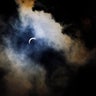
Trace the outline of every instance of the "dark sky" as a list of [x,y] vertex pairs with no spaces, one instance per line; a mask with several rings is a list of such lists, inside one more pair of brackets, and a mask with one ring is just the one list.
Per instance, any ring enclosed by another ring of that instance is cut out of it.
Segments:
[[[79,18],[80,20],[80,18],[85,16],[89,17],[93,17],[96,16],[95,13],[96,6],[95,6],[94,2],[82,2],[76,1],[78,2],[72,1],[70,2],[66,0],[58,0],[60,1],[56,0],[45,0],[47,1],[43,0],[38,0],[36,1],[36,5],[35,7],[40,10],[41,9],[47,10],[48,11],[52,13],[53,13],[53,14],[58,21],[63,21],[67,22],[70,21],[68,22],[73,21],[78,21]],[[15,7],[16,9],[16,5],[14,1],[15,0],[10,0],[4,1],[6,0],[0,0],[0,11],[1,13],[9,15],[14,13],[16,11]]]

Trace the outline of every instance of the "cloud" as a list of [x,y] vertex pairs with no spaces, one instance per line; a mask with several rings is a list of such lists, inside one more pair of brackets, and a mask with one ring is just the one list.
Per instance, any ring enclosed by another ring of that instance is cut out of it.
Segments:
[[[56,77],[54,76],[63,75],[64,76],[63,81],[64,79],[66,84],[65,85],[62,81],[61,84],[58,80],[62,80],[62,78],[57,78],[56,82],[58,82],[57,86],[64,84],[64,88],[68,81],[70,72],[69,71],[66,66],[70,67],[70,63],[71,65],[80,66],[86,64],[86,63],[93,54],[95,52],[90,52],[84,45],[82,41],[80,41],[80,39],[73,40],[70,36],[64,33],[63,35],[62,31],[64,27],[63,25],[62,25],[58,22],[56,22],[50,13],[46,13],[43,11],[34,11],[31,9],[34,4],[33,1],[23,0],[24,1],[18,0],[16,0],[17,4],[19,4],[18,12],[19,16],[19,18],[11,18],[6,27],[4,31],[6,34],[3,35],[3,44],[0,45],[0,68],[2,68],[9,71],[8,72],[4,77],[5,82],[6,81],[7,92],[7,96],[28,96],[30,91],[30,94],[34,94],[36,93],[42,96],[42,94],[46,94],[51,88],[48,87],[51,85],[47,86],[46,78],[46,76],[50,82],[50,78],[47,77],[49,75],[47,71],[55,71],[50,75],[54,75],[51,79]],[[32,41],[29,45],[29,39],[33,37],[37,39]],[[45,60],[45,62],[42,62],[41,59]],[[49,66],[51,67],[49,69],[48,65]],[[59,71],[62,69],[62,72]],[[51,81],[54,82],[54,79]],[[5,35],[8,34],[7,36]],[[45,67],[47,66],[48,68]],[[48,84],[50,83],[49,81]]]
[[62,31],[64,27],[63,25],[62,25],[58,22],[56,22],[50,13],[47,13],[43,11],[32,11],[30,7],[30,9],[27,9],[27,7],[25,12],[23,8],[19,9],[19,13],[20,19],[22,23],[22,26],[25,27],[29,26],[34,30],[33,32],[34,36],[38,41],[38,39],[42,39],[48,48],[49,47],[50,47],[58,51],[62,50],[64,54],[65,56],[66,54],[66,58],[69,63],[81,64],[85,64],[89,57],[90,52],[88,52],[87,47],[86,49],[82,41],[80,41],[80,39],[73,40],[71,37],[64,33],[63,35]]

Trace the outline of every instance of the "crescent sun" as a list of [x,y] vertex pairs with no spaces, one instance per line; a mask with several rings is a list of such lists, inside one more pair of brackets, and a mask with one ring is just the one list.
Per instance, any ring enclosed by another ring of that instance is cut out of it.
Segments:
[[30,44],[32,40],[37,40],[35,39],[37,38],[33,37],[29,39],[29,44]]

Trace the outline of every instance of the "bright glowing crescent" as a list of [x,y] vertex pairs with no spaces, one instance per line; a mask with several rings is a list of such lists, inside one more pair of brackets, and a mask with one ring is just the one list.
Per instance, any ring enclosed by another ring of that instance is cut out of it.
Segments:
[[35,39],[37,38],[33,37],[29,39],[29,44],[30,44],[32,40],[37,40]]

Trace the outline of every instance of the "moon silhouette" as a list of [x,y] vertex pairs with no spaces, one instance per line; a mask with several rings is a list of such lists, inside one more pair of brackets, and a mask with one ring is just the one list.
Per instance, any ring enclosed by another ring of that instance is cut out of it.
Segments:
[[37,38],[33,37],[29,39],[29,44],[30,44],[32,40],[37,40],[35,39]]

